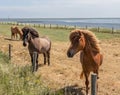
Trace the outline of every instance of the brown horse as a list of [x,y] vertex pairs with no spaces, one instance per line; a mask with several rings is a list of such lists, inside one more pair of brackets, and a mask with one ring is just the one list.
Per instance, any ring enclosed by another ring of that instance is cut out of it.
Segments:
[[[41,52],[44,56],[44,64],[46,64],[46,58],[47,56],[48,65],[50,65],[50,56],[51,42],[47,37],[39,37],[39,36],[38,32],[34,29],[29,27],[24,27],[23,29],[22,27],[23,35],[23,46],[26,46],[28,41],[28,47],[29,53],[31,57],[32,66],[33,70],[32,68],[33,73],[35,71],[37,71],[38,67],[38,59],[40,53],[41,55]],[[34,57],[33,53],[36,52],[37,54],[36,60],[36,64],[34,64],[33,59],[33,55]]]
[[11,39],[14,39],[12,38],[17,39],[18,37],[17,33],[18,35],[19,33],[20,39],[21,40],[22,40],[22,36],[23,34],[21,29],[17,26],[12,26],[11,29]]
[[82,65],[82,71],[80,77],[81,79],[84,74],[86,80],[85,82],[86,88],[86,94],[88,95],[88,91],[89,87],[88,88],[89,82],[88,78],[90,73],[91,72],[96,73],[98,75],[99,66],[102,64],[103,59],[103,55],[101,53],[100,55],[100,50],[99,43],[96,37],[91,31],[85,30],[76,29],[72,31],[71,32],[69,37],[71,44],[67,52],[67,56],[69,57],[73,57],[74,55],[80,51],[81,51],[80,56],[80,61]]

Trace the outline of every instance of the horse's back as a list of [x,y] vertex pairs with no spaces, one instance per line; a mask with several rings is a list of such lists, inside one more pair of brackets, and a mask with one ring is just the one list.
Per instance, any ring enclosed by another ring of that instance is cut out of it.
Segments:
[[49,49],[51,46],[51,42],[49,38],[45,37],[38,38],[40,39],[40,44],[47,49]]
[[39,52],[40,53],[44,53],[50,50],[51,48],[51,41],[45,38],[35,38],[34,41],[34,45]]
[[11,31],[13,32],[17,32],[18,28],[17,26],[11,26]]

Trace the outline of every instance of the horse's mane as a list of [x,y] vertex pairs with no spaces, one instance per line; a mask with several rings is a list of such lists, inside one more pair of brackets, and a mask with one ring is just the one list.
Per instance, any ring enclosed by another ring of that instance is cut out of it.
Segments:
[[74,29],[76,30],[71,31],[71,34],[74,32],[81,34],[83,34],[85,38],[86,42],[86,45],[89,46],[90,44],[90,47],[93,51],[100,52],[99,40],[97,39],[95,35],[92,31],[86,30]]
[[22,28],[23,33],[28,32],[30,32],[33,36],[38,37],[39,37],[39,33],[33,28],[25,26],[25,27]]

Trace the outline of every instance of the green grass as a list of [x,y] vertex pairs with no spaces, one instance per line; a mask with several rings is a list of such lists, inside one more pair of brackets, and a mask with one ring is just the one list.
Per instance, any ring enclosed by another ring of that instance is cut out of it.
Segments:
[[37,29],[39,32],[40,36],[46,35],[49,36],[50,39],[52,39],[52,41],[63,41],[61,42],[66,41],[68,40],[70,30],[60,29],[52,29],[46,28],[48,29],[41,28],[37,28]]
[[[47,36],[53,41],[51,42],[55,41],[54,42],[56,41],[65,42],[69,41],[69,34],[71,29],[67,29],[69,30],[61,28],[60,29],[58,28],[59,29],[54,28],[50,29],[51,28],[45,28],[41,27],[43,28],[39,27],[35,27],[36,30],[39,31],[40,36]],[[95,32],[95,33],[99,40],[100,38],[100,40],[103,39],[101,40],[107,39],[111,39],[112,37],[112,39],[116,38],[120,38],[120,34],[112,34],[110,31],[111,30],[105,29],[100,30],[100,33],[99,31],[98,33],[96,28],[91,28],[90,30],[94,32]],[[10,29],[10,27],[13,25],[6,25],[0,24],[0,34],[5,36],[10,37],[11,34]],[[19,26],[21,28],[25,26]],[[105,32],[103,31],[108,31],[108,32],[103,33]]]
[[101,33],[95,32],[95,35],[99,38],[97,39],[104,40],[111,39],[120,38],[120,34],[116,34],[106,33]]
[[11,33],[10,29],[10,25],[4,25],[0,24],[0,34],[7,36],[8,36],[12,35],[9,33]]
[[[56,29],[42,28],[36,28],[39,32],[41,35],[48,35],[52,40],[53,41],[58,41],[65,42],[69,41],[69,34],[71,30],[63,29]],[[112,37],[112,39],[116,38],[120,38],[120,34],[112,34],[112,33],[108,31],[109,32],[103,32],[107,30],[105,28],[104,30],[102,29],[104,31],[97,32],[97,28],[96,31],[93,27],[94,30],[90,29],[92,31],[93,31],[98,38],[98,39],[102,40],[111,39]]]
[[[69,30],[61,28],[60,29],[58,28],[59,29],[54,28],[50,29],[51,28],[45,28],[41,27],[43,28],[39,27],[35,27],[35,29],[39,32],[40,36],[47,36],[53,41],[58,41],[65,42],[69,41],[69,34],[71,29],[67,29]],[[91,31],[95,32],[95,33],[99,40],[100,38],[100,40],[103,39],[101,40],[107,39],[111,39],[112,37],[112,39],[116,38],[120,38],[120,34],[112,34],[110,30],[108,29],[103,29],[99,31],[101,32],[97,32],[97,28],[90,28]],[[13,25],[6,25],[0,24],[0,34],[5,36],[10,37],[11,34],[10,29],[10,27]],[[19,26],[21,28],[25,26]]]
[[14,64],[11,64],[8,58],[8,56],[0,51],[0,95],[63,95],[64,91],[63,93],[64,90],[54,91],[50,90],[47,86],[44,85],[40,75],[37,75],[31,72],[31,67],[29,65],[23,66],[18,66]]
[[[4,54],[1,51],[0,53],[0,95],[43,95],[48,92],[51,91],[49,88],[44,85],[42,79],[41,81],[41,77],[32,73],[29,65],[23,66],[18,66],[14,64],[11,64],[8,58],[8,55]],[[39,32],[40,36],[42,36],[46,35],[54,42],[60,41],[61,42],[65,42],[69,41],[69,37],[70,29],[69,30],[61,28],[59,29],[53,28],[55,29],[35,27]],[[106,29],[96,33],[97,29],[93,28],[90,30],[94,31],[95,35],[101,40],[112,39],[116,38],[120,38],[120,34],[102,33],[102,31],[110,31]],[[10,27],[13,25],[6,25],[0,24],[0,35],[2,35],[6,36],[10,38],[11,33],[10,31]],[[55,95],[63,95],[63,91],[57,91]],[[50,95],[54,95],[54,94],[51,93]],[[24,26],[20,26],[21,28]]]
[[43,95],[44,93],[48,93],[50,90],[45,86],[44,86],[40,77],[40,76],[33,74],[30,69],[30,66],[26,66],[22,67],[14,65],[15,64],[10,64],[9,59],[8,61],[8,56],[4,54],[1,51],[0,54],[0,95]]

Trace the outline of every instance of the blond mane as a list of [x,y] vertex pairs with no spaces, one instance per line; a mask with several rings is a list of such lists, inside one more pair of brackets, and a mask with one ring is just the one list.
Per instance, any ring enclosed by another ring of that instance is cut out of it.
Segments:
[[81,33],[85,36],[86,42],[87,40],[86,44],[89,44],[93,51],[100,52],[99,40],[97,39],[95,35],[92,31],[86,30],[84,30],[76,29],[70,32],[74,33],[72,32],[77,32]]

